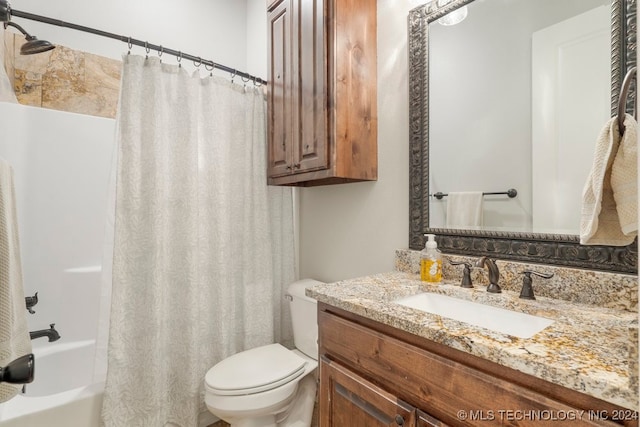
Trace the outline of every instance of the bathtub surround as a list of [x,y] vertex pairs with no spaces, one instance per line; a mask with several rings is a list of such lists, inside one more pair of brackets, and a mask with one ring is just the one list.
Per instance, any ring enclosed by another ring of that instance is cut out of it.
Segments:
[[100,261],[109,168],[114,145],[114,120],[10,103],[0,103],[0,113],[4,134],[0,141],[0,155],[14,166],[25,292],[29,297],[38,292],[39,303],[34,307],[35,314],[26,314],[30,331],[48,328],[52,322],[63,338],[52,343],[43,338],[32,342],[36,363],[34,382],[29,384],[26,396],[21,394],[0,406],[0,427],[36,427],[69,426],[98,427],[104,378],[96,378],[92,385],[94,346],[99,307]]
[[106,426],[175,424],[181,426],[196,426],[199,412],[205,412],[202,398],[204,373],[217,362],[238,351],[284,339],[289,332],[283,307],[283,285],[293,281],[293,231],[291,189],[267,188],[265,173],[265,102],[262,90],[229,83],[229,79],[193,76],[183,68],[134,55],[125,55],[118,121],[118,161],[114,239],[112,295],[107,381],[102,416]]

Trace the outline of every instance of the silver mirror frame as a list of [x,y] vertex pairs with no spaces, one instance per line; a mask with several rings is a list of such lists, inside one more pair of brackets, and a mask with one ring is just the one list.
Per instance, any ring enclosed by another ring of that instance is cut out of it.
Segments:
[[[538,263],[630,274],[637,274],[638,255],[637,240],[627,247],[597,246],[584,246],[579,244],[579,235],[569,235],[513,232],[459,230],[429,227],[429,143],[428,64],[429,24],[455,9],[470,3],[475,0],[456,0],[440,8],[434,1],[411,10],[408,17],[409,99],[410,174],[409,179],[409,247],[417,251],[425,247],[425,233],[436,234],[439,248],[445,253],[475,256],[490,256],[495,258],[534,263]],[[612,92],[611,108],[612,117],[617,114],[616,110],[622,82],[627,70],[636,64],[636,0],[612,0],[611,77]],[[627,101],[628,108],[632,108],[636,91],[633,87]]]

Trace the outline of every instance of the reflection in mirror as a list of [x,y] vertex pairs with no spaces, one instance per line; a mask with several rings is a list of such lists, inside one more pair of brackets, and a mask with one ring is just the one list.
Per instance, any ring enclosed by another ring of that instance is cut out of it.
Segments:
[[[592,164],[596,139],[611,115],[619,93],[623,75],[635,62],[635,0],[436,0],[412,10],[409,16],[410,134],[410,248],[419,249],[424,245],[424,233],[439,234],[439,246],[448,252],[628,272],[637,272],[637,245],[617,248],[599,246],[583,247],[577,244],[583,186]],[[503,194],[482,196],[481,223],[447,225],[447,211],[450,197],[434,198],[435,193],[453,194],[459,201],[462,192],[506,193],[510,189],[517,189],[517,197],[511,198]],[[466,17],[455,25],[443,25],[439,22],[464,7]]]
[[[578,234],[581,205],[581,192],[592,163],[593,148],[600,130],[610,117],[610,63],[611,6],[608,0],[477,0],[468,5],[467,19],[454,26],[442,26],[439,20],[429,26],[429,141],[430,145],[429,192],[500,192],[514,187],[519,193],[513,200],[505,195],[484,196],[482,229],[567,234]],[[440,228],[466,228],[476,223],[453,225],[446,214],[452,199],[430,197],[429,226]]]

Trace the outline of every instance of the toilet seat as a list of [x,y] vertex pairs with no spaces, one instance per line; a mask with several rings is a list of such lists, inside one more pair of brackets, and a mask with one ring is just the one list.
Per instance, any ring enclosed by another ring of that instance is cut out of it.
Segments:
[[279,344],[271,344],[238,353],[225,359],[214,366],[208,371],[205,377],[205,388],[212,393],[223,396],[233,396],[253,394],[268,391],[290,382],[305,373],[307,361],[295,353]]

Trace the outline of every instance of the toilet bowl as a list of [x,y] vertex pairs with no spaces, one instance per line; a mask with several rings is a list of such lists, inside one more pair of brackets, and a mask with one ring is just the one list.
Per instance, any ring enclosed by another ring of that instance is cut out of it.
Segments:
[[294,282],[289,286],[287,295],[291,311],[295,349],[291,350],[279,344],[270,344],[241,352],[224,359],[209,370],[205,377],[205,402],[210,412],[228,423],[233,427],[267,427],[310,426],[317,385],[314,373],[317,367],[318,348],[317,343],[318,334],[317,325],[316,301],[305,296],[305,288],[322,282],[309,279]]

